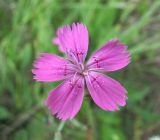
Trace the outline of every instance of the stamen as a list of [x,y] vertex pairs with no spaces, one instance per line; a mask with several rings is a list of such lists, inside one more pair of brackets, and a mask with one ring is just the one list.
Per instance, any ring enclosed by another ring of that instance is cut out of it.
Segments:
[[73,80],[71,82],[73,85],[75,83],[75,79],[77,74],[77,71],[74,75]]
[[83,75],[86,76],[88,75],[88,71],[83,71]]
[[84,71],[84,66],[81,62],[80,64],[81,70]]
[[86,75],[88,78],[89,84],[92,85],[89,75],[89,72],[88,75]]
[[93,69],[88,69],[88,71],[93,71],[104,70],[104,68],[91,68]]

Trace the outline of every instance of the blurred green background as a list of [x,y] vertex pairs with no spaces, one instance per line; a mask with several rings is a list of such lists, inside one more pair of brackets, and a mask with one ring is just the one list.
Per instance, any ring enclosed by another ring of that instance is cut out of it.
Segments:
[[[160,135],[160,0],[71,0],[0,0],[0,140],[147,140],[155,136]],[[112,77],[124,84],[128,91],[128,98],[127,105],[116,112],[106,112],[97,107],[90,98],[85,98],[82,108],[74,120],[65,122],[60,121],[50,114],[48,109],[44,106],[43,102],[46,98],[49,90],[53,89],[58,83],[39,83],[32,80],[33,76],[31,72],[33,61],[40,52],[47,52],[60,54],[57,47],[53,45],[51,41],[56,31],[57,27],[77,21],[82,22],[87,26],[90,34],[90,40],[89,55],[95,50],[110,39],[117,37],[121,39],[123,43],[127,44],[132,55],[132,62],[127,68],[118,72],[109,74]]]

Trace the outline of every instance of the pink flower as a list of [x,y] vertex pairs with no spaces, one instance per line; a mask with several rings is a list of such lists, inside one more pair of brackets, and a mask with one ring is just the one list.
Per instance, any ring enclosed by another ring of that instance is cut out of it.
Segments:
[[111,40],[105,44],[99,49],[95,52],[92,55],[86,64],[84,62],[87,54],[88,48],[88,32],[86,26],[80,23],[74,23],[70,26],[68,25],[58,29],[57,33],[57,37],[53,39],[53,42],[58,45],[61,52],[65,53],[68,59],[58,56],[54,54],[44,53],[35,61],[34,65],[35,69],[32,70],[35,80],[43,82],[52,82],[60,80],[64,80],[64,82],[62,83],[49,93],[49,95],[46,101],[46,106],[50,109],[52,114],[57,116],[57,118],[64,120],[73,119],[77,113],[80,109],[84,97],[84,93],[85,83],[86,83],[89,93],[94,101],[98,106],[104,110],[109,111],[113,111],[118,110],[120,106],[125,106],[127,98],[126,94],[127,92],[125,88],[121,84],[115,80],[99,72],[110,72],[122,69],[130,63],[130,55],[125,45],[120,43],[118,39]]

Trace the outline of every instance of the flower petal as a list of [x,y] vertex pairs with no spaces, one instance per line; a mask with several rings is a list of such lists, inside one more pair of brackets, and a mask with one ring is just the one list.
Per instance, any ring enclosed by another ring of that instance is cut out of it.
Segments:
[[69,26],[69,25],[59,28],[57,32],[57,37],[53,39],[53,43],[59,45],[61,51],[66,53],[69,58],[74,62],[78,63],[82,63],[84,61],[87,54],[88,46],[88,31],[85,25],[84,25],[80,23],[73,23],[72,26]]
[[127,97],[126,95],[127,91],[125,89],[120,83],[113,79],[105,75],[95,72],[90,72],[88,76],[85,77],[86,81],[89,92],[95,103],[101,108],[105,110],[112,111],[118,110],[119,108],[119,106],[125,106]]
[[129,64],[130,62],[130,54],[127,50],[127,46],[124,45],[120,43],[121,42],[117,39],[112,39],[114,40],[111,40],[106,44],[99,49],[92,55],[87,64],[88,68],[90,69],[94,69],[94,70],[106,72],[111,71],[115,71],[123,68]]
[[46,104],[51,111],[54,116],[56,113],[57,118],[64,120],[71,119],[75,118],[74,117],[80,109],[80,108],[82,104],[84,93],[84,79],[85,78],[76,76],[76,77],[73,78],[65,81],[53,90],[50,93],[47,100],[46,99]]
[[63,46],[60,41],[58,37],[59,35],[63,33],[63,28],[59,28],[57,31],[56,35],[58,36],[54,38],[53,37],[52,43],[59,46],[59,50],[62,52],[65,52],[65,48],[63,48]]
[[74,65],[65,59],[56,55],[47,53],[42,53],[38,59],[37,59],[33,65],[34,65],[35,69],[32,70],[32,72],[35,76],[34,79],[38,81],[47,82],[51,82],[61,80],[67,78],[75,74],[76,69]]

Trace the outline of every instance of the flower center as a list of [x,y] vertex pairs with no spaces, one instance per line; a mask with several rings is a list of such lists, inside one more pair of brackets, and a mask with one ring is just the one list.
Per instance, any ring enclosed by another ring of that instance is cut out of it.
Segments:
[[87,76],[88,75],[88,71],[87,70],[82,72],[84,76]]
[[86,66],[84,64],[80,64],[80,74],[84,76],[88,75],[88,70]]

